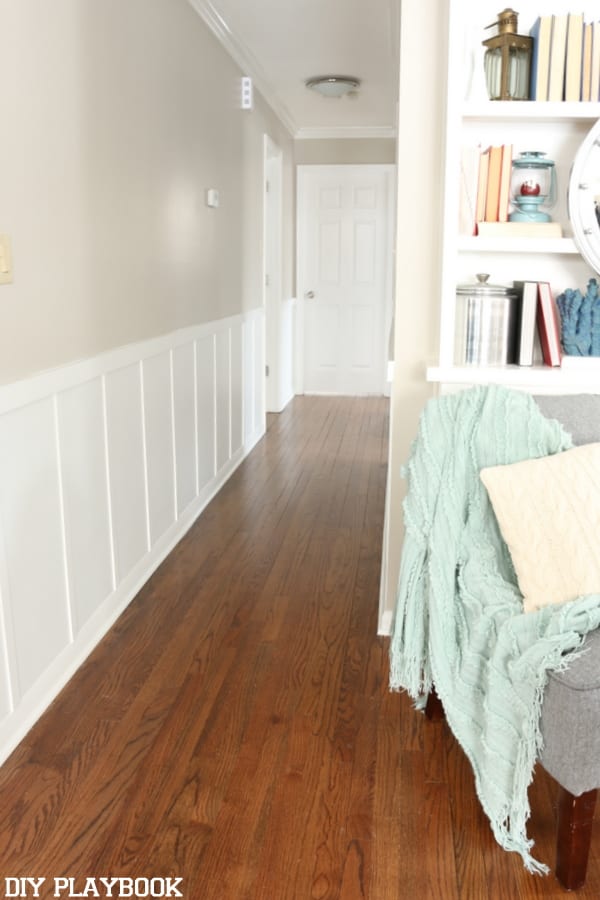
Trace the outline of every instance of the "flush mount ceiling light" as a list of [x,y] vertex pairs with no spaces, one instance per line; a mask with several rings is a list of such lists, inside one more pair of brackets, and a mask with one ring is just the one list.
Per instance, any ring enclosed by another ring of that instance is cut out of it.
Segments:
[[316,91],[326,98],[338,98],[355,91],[360,85],[360,79],[353,76],[328,75],[309,78],[305,83],[307,87]]

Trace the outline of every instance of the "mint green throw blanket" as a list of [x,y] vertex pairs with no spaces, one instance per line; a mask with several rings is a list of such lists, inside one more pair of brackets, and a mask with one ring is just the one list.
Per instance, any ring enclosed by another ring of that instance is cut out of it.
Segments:
[[408,490],[404,503],[405,528],[398,596],[390,653],[390,688],[404,689],[420,704],[434,682],[450,727],[473,765],[477,792],[498,843],[506,849],[520,853],[529,872],[547,872],[547,867],[534,859],[525,829],[529,814],[527,791],[540,748],[539,715],[548,672],[567,666],[588,631],[600,625],[600,596],[594,595],[525,615],[509,553],[502,539],[479,472],[481,468],[559,452],[572,446],[571,439],[557,422],[544,418],[530,395],[493,386],[479,387],[430,401],[423,414],[406,470]]

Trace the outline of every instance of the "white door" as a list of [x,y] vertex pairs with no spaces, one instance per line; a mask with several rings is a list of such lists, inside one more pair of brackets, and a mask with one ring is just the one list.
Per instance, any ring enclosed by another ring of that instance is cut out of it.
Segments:
[[391,318],[393,166],[385,165],[298,166],[298,297],[304,302],[303,382],[304,392],[358,395],[384,392],[389,324]]

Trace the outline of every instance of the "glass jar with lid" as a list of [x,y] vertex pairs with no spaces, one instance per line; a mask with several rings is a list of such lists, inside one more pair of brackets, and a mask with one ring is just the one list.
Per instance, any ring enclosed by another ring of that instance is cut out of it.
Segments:
[[518,294],[512,286],[489,284],[489,274],[477,274],[476,282],[457,285],[456,297],[455,365],[500,366],[515,362]]

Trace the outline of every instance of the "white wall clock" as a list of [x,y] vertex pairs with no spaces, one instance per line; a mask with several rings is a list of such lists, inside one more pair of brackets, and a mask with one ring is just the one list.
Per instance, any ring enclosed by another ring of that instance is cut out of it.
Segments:
[[568,213],[572,224],[575,243],[581,255],[596,273],[600,273],[600,120],[598,120],[584,139],[575,156],[569,181],[568,194]]

